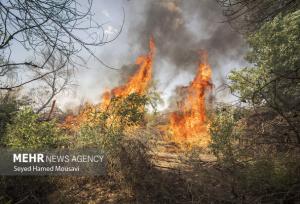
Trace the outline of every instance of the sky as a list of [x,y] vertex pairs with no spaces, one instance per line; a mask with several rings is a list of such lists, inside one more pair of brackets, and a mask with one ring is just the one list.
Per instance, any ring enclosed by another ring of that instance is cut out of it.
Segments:
[[[92,11],[94,14],[94,20],[103,25],[106,37],[111,40],[118,32],[122,25],[124,16],[123,9],[125,13],[125,19],[122,32],[118,38],[112,42],[101,47],[93,48],[93,53],[104,62],[119,70],[111,70],[104,66],[95,59],[86,53],[82,53],[82,57],[86,60],[86,66],[89,68],[77,67],[74,83],[77,85],[72,87],[69,91],[63,93],[56,97],[58,105],[64,110],[73,108],[85,102],[96,103],[100,102],[102,93],[106,90],[122,84],[129,72],[126,68],[134,63],[137,56],[146,53],[148,46],[147,42],[152,35],[158,46],[158,51],[154,59],[154,79],[165,103],[160,105],[159,109],[164,109],[168,107],[168,101],[173,97],[175,88],[182,85],[188,85],[193,78],[196,72],[197,64],[193,57],[197,50],[206,50],[209,55],[209,59],[213,72],[213,82],[215,90],[221,85],[226,83],[226,77],[230,70],[247,65],[243,58],[247,47],[245,43],[239,34],[230,28],[229,24],[223,23],[224,19],[221,10],[215,2],[211,0],[191,0],[187,1],[175,0],[94,0]],[[213,91],[217,101],[228,101],[235,99],[226,92],[217,93]],[[18,57],[23,59],[25,51],[19,51]]]

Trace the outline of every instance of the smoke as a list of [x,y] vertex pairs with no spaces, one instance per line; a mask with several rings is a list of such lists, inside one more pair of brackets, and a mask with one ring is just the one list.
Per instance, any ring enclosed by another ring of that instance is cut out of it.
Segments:
[[128,81],[129,78],[134,75],[134,74],[137,70],[138,69],[138,65],[134,64],[126,64],[128,65],[123,65],[121,69],[120,76],[121,76],[119,80],[119,84],[121,84]]
[[190,0],[186,1],[180,0],[163,0],[159,1],[153,0],[144,2],[145,12],[142,17],[144,20],[134,27],[135,35],[131,39],[133,44],[138,44],[144,50],[151,34],[154,37],[156,44],[159,57],[169,61],[179,69],[186,69],[190,67],[196,67],[191,65],[195,65],[198,60],[198,50],[204,49],[209,53],[209,57],[212,67],[219,67],[225,57],[231,59],[240,58],[244,53],[244,43],[238,33],[232,30],[228,24],[220,22],[225,19],[222,16],[222,10],[214,0]]

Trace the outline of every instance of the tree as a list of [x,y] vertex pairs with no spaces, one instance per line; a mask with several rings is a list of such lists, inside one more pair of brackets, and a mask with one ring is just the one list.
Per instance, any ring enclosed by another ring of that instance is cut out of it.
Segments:
[[286,14],[292,11],[298,10],[300,5],[298,0],[263,0],[265,1],[257,0],[216,0],[222,8],[225,17],[232,27],[241,32],[250,32],[254,31],[258,29],[266,22],[271,20],[275,17],[280,13]]
[[[79,58],[78,54],[82,51],[86,51],[105,66],[111,68],[93,54],[91,48],[104,45],[116,39],[122,30],[122,26],[118,33],[112,39],[108,40],[101,23],[93,21],[93,14],[91,11],[93,0],[80,1],[74,0],[66,0],[58,1],[52,0],[48,1],[40,0],[28,0],[24,1],[14,0],[10,1],[0,1],[0,76],[1,78],[0,89],[5,90],[17,88],[36,80],[40,80],[40,76],[36,77],[32,76],[28,79],[10,84],[4,82],[7,77],[14,72],[23,74],[29,72],[29,69],[42,70],[49,61],[54,53],[59,53],[63,58],[63,63],[75,64],[75,57]],[[12,57],[19,45],[23,47],[27,52],[32,54],[34,59],[17,62],[13,61]],[[47,59],[40,55],[47,50],[49,54]],[[55,69],[44,73],[45,76],[58,70]]]
[[300,110],[300,39],[300,11],[296,11],[285,16],[280,15],[270,22],[265,23],[257,32],[250,35],[248,41],[251,48],[246,59],[255,66],[232,71],[229,77],[231,81],[230,87],[231,91],[239,97],[243,101],[255,107],[266,107],[271,109],[281,116],[288,124],[296,136],[298,144],[300,143],[299,122],[298,114]]
[[[34,78],[41,77],[37,84],[37,87],[31,88],[30,94],[34,100],[34,106],[36,106],[36,113],[40,113],[44,110],[49,107],[50,103],[55,100],[53,100],[55,96],[64,91],[71,85],[71,77],[73,73],[73,69],[68,66],[64,61],[64,57],[60,54],[51,54],[48,49],[48,52],[42,53],[44,61],[51,55],[49,59],[42,70],[33,68],[32,71],[34,74]],[[45,72],[50,74],[44,75]]]
[[[230,178],[228,182],[232,189],[233,193],[239,201],[248,203],[262,202],[293,201],[293,195],[297,194],[295,188],[299,183],[299,166],[300,128],[300,75],[299,71],[300,57],[300,10],[287,14],[280,14],[272,20],[266,22],[257,30],[249,34],[248,43],[250,48],[246,58],[250,65],[240,69],[232,71],[229,75],[229,87],[232,93],[239,98],[242,106],[223,105],[217,107],[210,122],[211,150],[217,158],[223,174]],[[253,201],[253,195],[258,198]]]

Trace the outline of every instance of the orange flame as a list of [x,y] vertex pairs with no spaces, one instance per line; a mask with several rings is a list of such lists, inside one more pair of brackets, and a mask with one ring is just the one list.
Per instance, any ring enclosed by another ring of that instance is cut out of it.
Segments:
[[66,129],[75,131],[79,130],[82,125],[87,123],[92,124],[97,124],[98,122],[94,116],[98,109],[102,110],[108,106],[112,97],[125,97],[133,93],[142,94],[146,93],[148,89],[151,82],[152,76],[153,57],[155,50],[155,45],[154,40],[155,39],[151,38],[149,44],[150,51],[145,55],[139,56],[136,61],[136,63],[139,67],[132,77],[131,76],[127,83],[121,86],[115,88],[110,91],[106,91],[102,96],[102,103],[95,105],[86,104],[81,110],[78,115],[70,115],[66,117],[63,125],[61,125]]
[[198,140],[201,144],[199,145],[206,145],[209,140],[208,127],[206,121],[205,91],[212,87],[211,80],[211,69],[208,63],[207,57],[207,53],[200,53],[201,61],[199,64],[196,76],[187,88],[186,92],[187,94],[185,100],[180,103],[179,107],[179,111],[170,114],[170,130],[174,140],[180,142],[186,142]]
[[154,40],[152,37],[149,42],[149,46],[150,52],[146,55],[140,56],[136,59],[136,63],[139,67],[139,68],[135,73],[128,81],[125,85],[121,86],[115,88],[110,91],[106,91],[103,95],[102,100],[103,98],[102,107],[106,107],[109,104],[111,97],[124,97],[129,95],[133,93],[142,94],[143,94],[147,91],[150,84],[152,78],[152,74],[153,70],[152,71],[153,63],[153,57],[155,50],[155,45]]

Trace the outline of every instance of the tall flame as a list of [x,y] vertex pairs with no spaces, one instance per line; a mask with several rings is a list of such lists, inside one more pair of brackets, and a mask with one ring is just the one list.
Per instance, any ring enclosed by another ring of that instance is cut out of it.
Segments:
[[154,39],[150,38],[149,44],[149,48],[150,50],[147,55],[140,56],[136,59],[136,63],[139,67],[139,68],[135,73],[134,75],[130,77],[127,83],[121,86],[115,88],[110,91],[106,91],[103,95],[102,100],[103,98],[102,107],[108,106],[109,102],[111,97],[124,97],[129,95],[132,93],[143,94],[147,91],[150,84],[152,78],[153,66],[153,57],[155,50],[155,46]]
[[108,106],[112,97],[125,97],[133,93],[141,94],[145,94],[148,89],[152,79],[153,65],[153,58],[155,50],[155,45],[154,40],[152,37],[149,42],[149,47],[150,51],[145,55],[139,56],[136,61],[136,63],[139,67],[132,77],[130,77],[127,83],[123,85],[107,91],[102,95],[102,103],[95,105],[87,104],[83,107],[78,115],[71,115],[67,116],[64,122],[63,127],[67,129],[75,131],[79,129],[82,124],[90,123],[88,124],[98,124],[94,116],[93,118],[93,113],[97,112],[97,110],[105,108]]
[[209,140],[208,128],[206,118],[205,92],[209,88],[212,86],[211,81],[211,69],[208,63],[208,58],[207,53],[200,53],[200,57],[201,59],[198,68],[196,76],[194,79],[186,89],[187,96],[186,96],[184,101],[179,104],[179,111],[170,114],[170,130],[174,140],[180,142],[198,141],[202,144],[199,145],[206,145]]

